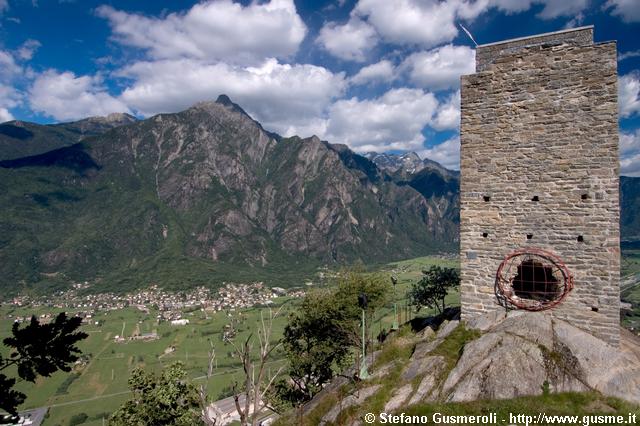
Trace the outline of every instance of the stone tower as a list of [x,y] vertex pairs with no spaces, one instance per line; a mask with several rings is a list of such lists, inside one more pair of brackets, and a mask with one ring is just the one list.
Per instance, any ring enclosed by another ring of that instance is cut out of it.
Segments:
[[554,316],[565,319],[615,346],[619,340],[619,181],[616,42],[593,43],[593,26],[589,26],[477,46],[476,74],[461,77],[461,300],[463,320],[499,309],[547,310]]

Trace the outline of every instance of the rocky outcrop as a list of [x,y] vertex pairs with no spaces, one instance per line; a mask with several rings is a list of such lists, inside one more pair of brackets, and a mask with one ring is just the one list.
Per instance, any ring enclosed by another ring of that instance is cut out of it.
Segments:
[[[364,414],[370,412],[402,413],[412,411],[411,406],[417,404],[437,404],[416,408],[413,413],[444,404],[492,399],[505,399],[563,392],[590,392],[588,398],[601,398],[598,393],[628,401],[632,404],[640,404],[640,343],[637,337],[623,329],[620,348],[615,347],[564,321],[553,317],[551,313],[514,311],[498,314],[494,312],[467,322],[458,320],[459,310],[448,309],[438,317],[414,319],[411,326],[426,325],[425,329],[408,336],[405,329],[398,335],[391,335],[373,359],[393,353],[398,354],[413,346],[411,357],[401,356],[381,364],[372,361],[373,373],[365,381],[357,382],[348,381],[354,370],[338,377],[302,408],[303,415],[320,418],[325,422],[340,424],[358,424]],[[601,402],[603,410],[614,412],[613,408]],[[591,401],[586,409],[591,412],[596,401]],[[324,413],[321,407],[331,407]]]
[[[464,326],[484,332],[479,338],[466,344],[454,368],[446,374],[446,378],[437,392],[439,401],[470,401],[480,399],[508,399],[525,395],[539,395],[545,391],[556,392],[596,390],[604,394],[640,403],[640,344],[635,336],[623,333],[624,337],[620,348],[616,348],[565,321],[554,318],[551,314],[514,311],[508,315],[492,313],[471,320]],[[410,399],[414,403],[422,400],[429,393],[442,369],[435,368],[421,379],[428,391],[421,391],[420,397]],[[431,366],[438,364],[432,355],[420,348],[419,343],[409,366],[429,360]],[[441,326],[436,342],[440,339],[440,333],[450,332],[451,321]],[[428,346],[435,346],[433,342]]]

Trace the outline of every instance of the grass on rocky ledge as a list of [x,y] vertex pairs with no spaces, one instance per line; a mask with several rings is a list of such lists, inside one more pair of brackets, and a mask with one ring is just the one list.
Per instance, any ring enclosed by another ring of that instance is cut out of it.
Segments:
[[435,412],[445,415],[482,415],[496,412],[498,424],[509,421],[509,414],[521,414],[537,417],[540,412],[548,415],[571,416],[598,415],[613,414],[627,416],[631,413],[640,416],[640,406],[612,397],[607,397],[595,392],[578,393],[574,392],[566,393],[553,393],[536,396],[519,397],[507,400],[482,400],[460,403],[428,403],[412,405],[398,411],[410,416],[427,416],[431,418]]
[[[537,417],[539,413],[564,416],[579,416],[582,422],[582,415],[623,415],[636,414],[640,419],[640,406],[616,398],[604,396],[597,392],[577,393],[550,393],[546,392],[542,395],[521,397],[505,400],[482,400],[460,403],[431,402],[402,407],[393,413],[411,416],[427,416],[431,424],[435,413],[455,416],[496,414],[498,423],[508,422],[510,414],[519,414]],[[366,413],[378,414],[384,411],[384,407],[396,389],[403,385],[401,375],[409,361],[417,341],[409,326],[402,327],[387,340],[370,369],[373,375],[379,369],[392,364],[385,375],[359,383],[347,383],[335,391],[326,395],[314,410],[302,418],[291,413],[280,418],[275,425],[286,425],[293,424],[308,426],[320,424],[322,417],[345,397],[369,386],[381,385],[380,389],[361,405],[348,408],[342,411],[336,420],[335,425],[350,425],[363,420]],[[461,355],[465,344],[480,337],[480,332],[473,330],[468,330],[461,324],[442,341],[430,354],[444,356],[447,364],[446,375],[455,366]],[[413,385],[414,391],[418,381],[414,380]]]

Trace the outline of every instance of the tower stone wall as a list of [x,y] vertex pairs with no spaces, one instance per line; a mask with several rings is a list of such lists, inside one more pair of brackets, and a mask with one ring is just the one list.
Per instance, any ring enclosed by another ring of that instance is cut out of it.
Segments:
[[550,309],[552,315],[565,319],[614,345],[619,342],[619,282],[620,260],[619,229],[619,182],[616,43],[610,42],[593,44],[593,26],[478,46],[476,54],[476,74],[461,77],[461,300],[463,320],[498,309],[505,309],[496,294],[496,271],[506,256],[517,249],[539,248],[553,253],[563,261],[573,277],[574,288],[562,302]]

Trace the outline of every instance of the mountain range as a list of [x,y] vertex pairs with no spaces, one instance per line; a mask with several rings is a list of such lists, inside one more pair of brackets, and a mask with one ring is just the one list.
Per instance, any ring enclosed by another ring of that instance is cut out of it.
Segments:
[[102,290],[125,290],[154,283],[170,288],[263,278],[273,285],[298,283],[324,265],[335,266],[359,261],[368,264],[457,249],[458,203],[456,174],[437,165],[413,174],[395,172],[351,151],[348,147],[311,138],[284,138],[266,130],[226,96],[220,96],[216,102],[203,102],[176,114],[161,114],[141,121],[124,114],[90,118],[72,123],[44,125],[14,121],[0,125],[0,277],[0,286],[6,292],[36,289],[43,292],[62,287],[70,282],[90,281]]
[[[459,174],[414,153],[358,155],[344,145],[328,143],[315,137],[305,138],[285,138],[266,130],[223,94],[214,102],[204,102],[178,113],[157,115],[142,121],[124,113],[47,126],[14,120],[0,125],[0,285],[4,294],[31,291],[45,292],[64,287],[71,282],[92,282],[96,291],[124,291],[154,283],[172,289],[256,279],[283,286],[299,284],[323,266],[336,267],[357,262],[369,264],[442,252],[458,251],[459,202]],[[640,239],[640,225],[636,213],[640,205],[640,178],[621,178],[621,220],[623,239]]]

